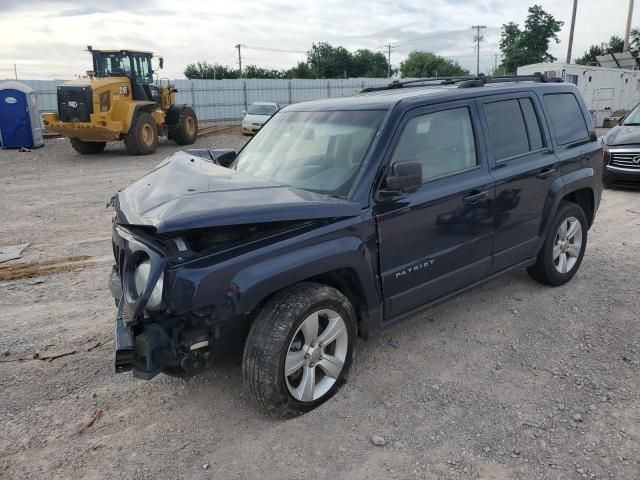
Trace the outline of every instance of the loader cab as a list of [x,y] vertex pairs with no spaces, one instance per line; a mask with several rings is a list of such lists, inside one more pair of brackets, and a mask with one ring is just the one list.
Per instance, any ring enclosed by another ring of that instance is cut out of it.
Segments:
[[152,62],[153,54],[149,52],[122,50],[95,50],[88,46],[88,50],[92,53],[94,70],[96,78],[115,77],[126,77],[130,80],[133,100],[160,102],[159,90],[157,86],[153,85],[153,73]]

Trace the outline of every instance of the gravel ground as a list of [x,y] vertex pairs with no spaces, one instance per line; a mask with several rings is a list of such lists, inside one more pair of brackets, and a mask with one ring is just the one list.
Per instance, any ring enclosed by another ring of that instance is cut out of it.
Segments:
[[[65,140],[48,140],[45,148],[28,153],[1,151],[0,245],[32,243],[17,263],[61,261],[68,257],[88,256],[92,259],[50,275],[0,282],[0,478],[263,479],[315,478],[374,479],[640,479],[640,296],[640,191],[606,190],[580,272],[567,286],[547,288],[530,280],[524,271],[511,274],[413,318],[372,339],[357,342],[351,380],[334,399],[302,417],[284,422],[266,417],[249,403],[243,389],[239,356],[232,356],[201,376],[186,380],[160,376],[149,383],[113,373],[112,323],[115,309],[105,282],[110,268],[110,210],[104,208],[111,195],[145,173],[177,147],[167,142],[151,157],[129,157],[117,143],[102,155],[86,157],[75,153]],[[197,147],[238,147],[245,141],[236,131],[199,139]],[[68,355],[47,361],[42,358],[63,353]]]

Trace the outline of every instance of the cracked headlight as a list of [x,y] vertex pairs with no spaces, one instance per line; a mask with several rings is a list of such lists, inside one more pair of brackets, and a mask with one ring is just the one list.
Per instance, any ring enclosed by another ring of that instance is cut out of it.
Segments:
[[[148,283],[151,269],[151,264],[149,259],[145,259],[137,266],[134,275],[134,282],[136,293],[139,297],[143,293]],[[146,306],[148,310],[158,309],[160,307],[162,300],[164,271],[156,283],[150,296]]]

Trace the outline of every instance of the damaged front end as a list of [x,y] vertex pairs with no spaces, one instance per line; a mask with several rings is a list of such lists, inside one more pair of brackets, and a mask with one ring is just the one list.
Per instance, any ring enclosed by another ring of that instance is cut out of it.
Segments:
[[231,345],[245,333],[255,305],[265,293],[259,288],[252,289],[252,280],[277,264],[276,256],[290,249],[291,239],[341,218],[359,216],[359,204],[271,182],[224,168],[196,151],[175,153],[141,179],[116,195],[112,202],[115,212],[113,223],[113,251],[116,262],[108,284],[119,308],[115,324],[116,344],[116,372],[131,371],[136,378],[150,379],[161,372],[176,376],[189,376],[204,370],[219,351]]
[[116,261],[109,280],[109,286],[118,306],[115,328],[115,372],[133,371],[135,378],[151,379],[161,372],[179,376],[190,376],[204,369],[208,363],[211,355],[210,343],[218,334],[211,315],[206,311],[175,316],[168,313],[163,295],[164,291],[164,273],[168,262],[164,254],[141,242],[123,228],[115,226],[113,237],[114,254]]

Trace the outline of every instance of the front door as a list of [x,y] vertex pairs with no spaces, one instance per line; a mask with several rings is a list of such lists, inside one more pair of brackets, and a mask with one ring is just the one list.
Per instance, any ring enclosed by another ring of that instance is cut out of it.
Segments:
[[389,199],[378,198],[374,210],[378,231],[382,287],[384,296],[385,322],[434,301],[484,278],[488,270],[491,256],[493,219],[492,204],[494,193],[493,183],[484,154],[484,143],[480,134],[477,111],[473,101],[459,101],[411,111],[405,116],[385,164],[407,161],[421,161],[423,171],[423,183],[421,188],[413,193]]
[[536,256],[541,242],[540,236],[543,230],[543,223],[549,215],[554,201],[553,192],[562,188],[551,188],[554,181],[560,182],[559,162],[550,146],[550,139],[543,125],[540,106],[537,97],[528,92],[484,97],[477,102],[483,111],[485,126],[487,132],[489,163],[496,189],[494,207],[495,233],[494,254],[490,274],[504,270]]

